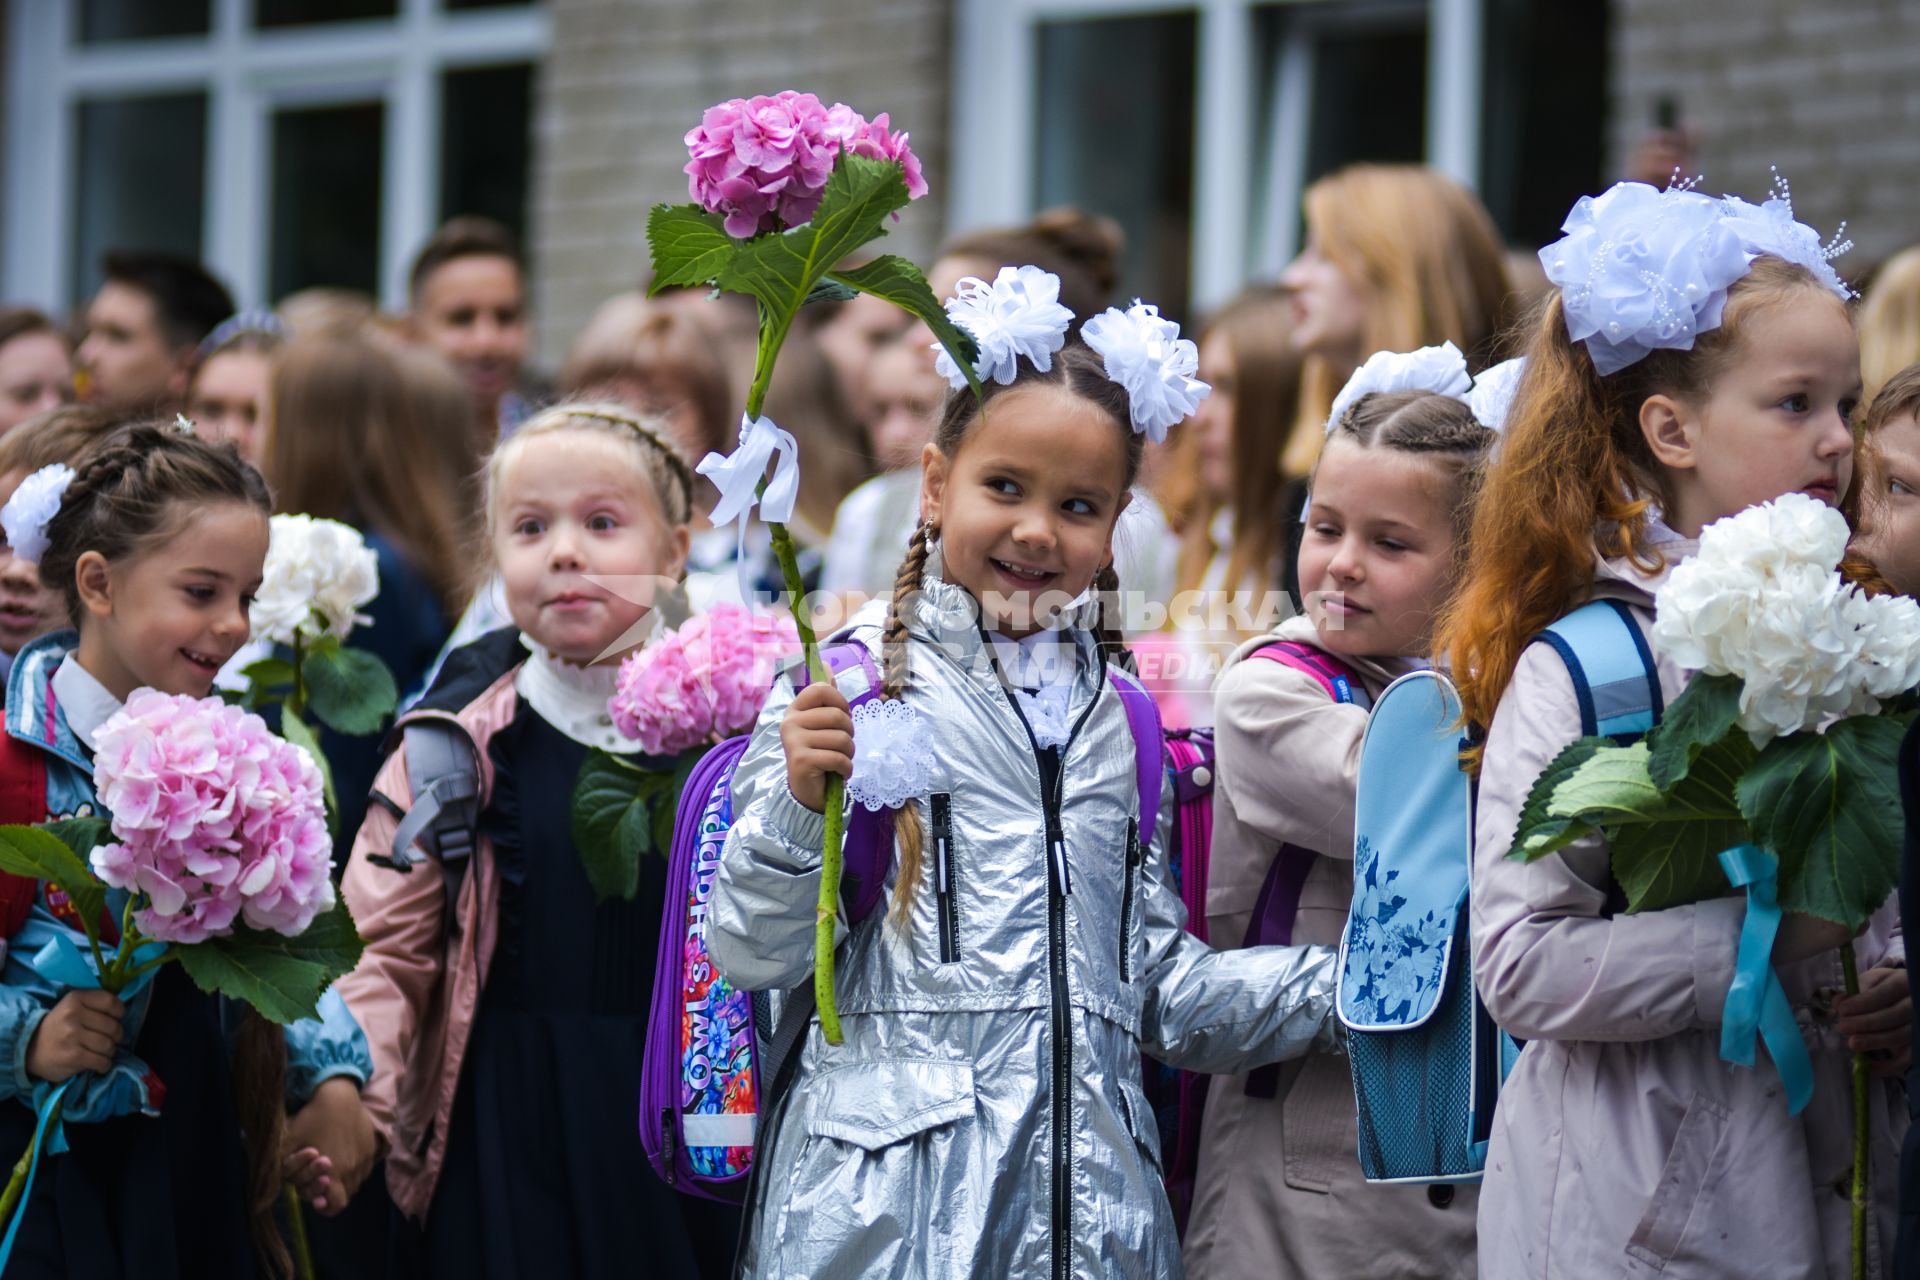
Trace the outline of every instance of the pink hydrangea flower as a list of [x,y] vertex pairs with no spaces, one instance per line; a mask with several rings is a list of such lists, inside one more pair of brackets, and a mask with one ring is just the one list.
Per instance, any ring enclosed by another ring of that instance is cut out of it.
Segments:
[[843,103],[827,110],[816,96],[789,90],[772,96],[730,100],[707,109],[699,126],[684,135],[691,159],[685,167],[691,196],[708,212],[723,215],[726,233],[739,239],[805,223],[814,215],[839,154],[844,151],[900,162],[911,198],[924,195],[927,189],[919,160],[908,146],[908,134],[890,132],[886,114],[870,123]]
[[692,619],[660,641],[628,657],[622,665],[608,711],[622,736],[635,740],[648,755],[668,755],[749,730],[759,715],[781,658],[799,648],[799,638],[790,615],[759,612],[733,604],[722,604]]
[[139,689],[98,733],[94,783],[119,843],[97,846],[90,855],[94,872],[108,885],[144,894],[148,902],[134,913],[139,930],[157,941],[189,945],[231,932],[237,919],[254,928],[296,936],[335,901],[330,874],[332,842],[327,830],[321,774],[306,752],[274,736],[259,717],[213,698],[199,699]]

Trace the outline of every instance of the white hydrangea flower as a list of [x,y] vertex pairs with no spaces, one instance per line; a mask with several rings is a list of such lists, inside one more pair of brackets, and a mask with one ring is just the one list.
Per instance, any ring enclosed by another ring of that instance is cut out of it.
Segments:
[[4,529],[9,548],[16,557],[37,565],[48,548],[47,527],[58,512],[65,492],[75,477],[74,469],[64,464],[55,463],[37,470],[22,480],[0,512],[0,528]]
[[[950,319],[973,337],[980,351],[974,365],[975,376],[1005,385],[1014,381],[1018,359],[1024,357],[1042,372],[1050,370],[1052,355],[1063,347],[1074,314],[1059,302],[1059,277],[1034,266],[1002,267],[991,284],[974,276],[962,279],[944,307]],[[954,390],[966,390],[969,380],[940,343],[935,342],[936,368]]]
[[261,585],[250,614],[254,636],[279,644],[291,644],[296,634],[311,640],[329,634],[345,641],[357,623],[366,621],[359,611],[379,594],[377,556],[357,530],[339,522],[302,515],[276,515],[271,520],[269,549]]
[[1878,712],[1881,701],[1920,685],[1920,604],[1903,597],[1869,597],[1837,573],[1850,533],[1841,513],[1806,495],[1793,493],[1712,524],[1702,534],[1698,553],[1675,568],[1657,594],[1653,642],[1682,666],[1711,675],[1733,675],[1742,681],[1739,722],[1758,745],[1776,736],[1820,728],[1838,718]]

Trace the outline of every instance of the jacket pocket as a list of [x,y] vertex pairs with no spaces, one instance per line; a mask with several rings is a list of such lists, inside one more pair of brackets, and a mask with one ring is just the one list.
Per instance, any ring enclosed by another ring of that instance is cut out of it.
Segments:
[[1141,1087],[1132,1080],[1123,1077],[1118,1080],[1119,1093],[1127,1126],[1136,1145],[1157,1174],[1164,1174],[1158,1119],[1147,1100]]
[[1136,904],[1141,863],[1143,859],[1137,821],[1130,818],[1127,828],[1123,890],[1120,919],[1120,976],[1122,984],[1133,981],[1134,938],[1135,921],[1138,911]]
[[901,1058],[857,1062],[823,1071],[806,1085],[811,1098],[806,1130],[810,1137],[834,1139],[873,1152],[954,1121],[971,1117],[975,1110],[974,1077],[971,1063],[946,1060]]
[[1634,1258],[1661,1270],[1679,1249],[1698,1202],[1711,1193],[1722,1171],[1729,1114],[1724,1106],[1695,1093],[1676,1132],[1656,1186],[1625,1250]]
[[958,959],[958,926],[956,896],[956,870],[952,834],[950,793],[933,793],[930,799],[930,833],[933,849],[937,910],[937,928],[940,964],[952,964]]

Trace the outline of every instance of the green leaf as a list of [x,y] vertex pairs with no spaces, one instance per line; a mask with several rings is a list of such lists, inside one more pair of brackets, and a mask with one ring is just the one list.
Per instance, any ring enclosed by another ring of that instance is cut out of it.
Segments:
[[86,860],[53,831],[34,826],[0,825],[0,869],[15,875],[52,882],[67,895],[92,938],[97,938],[98,923],[105,909],[106,888],[93,874]]
[[1734,798],[1738,779],[1754,759],[1754,750],[1745,734],[1733,734],[1696,755],[1686,778],[1664,792],[1664,804],[1641,820],[1624,820],[1607,825],[1612,870],[1626,896],[1629,911],[1655,910],[1704,900],[1725,894],[1729,886],[1717,855],[1752,839]]
[[264,693],[268,690],[291,686],[295,678],[294,666],[290,661],[276,656],[270,656],[258,660],[245,667],[241,673],[253,687]]
[[571,833],[597,900],[631,899],[637,890],[640,858],[655,846],[646,783],[649,772],[610,753],[598,750],[589,751],[574,789],[571,812]]
[[671,287],[709,284],[718,279],[740,242],[726,234],[722,219],[694,204],[676,205],[659,204],[649,212],[647,234],[654,271],[650,295]]
[[1649,773],[1656,785],[1668,789],[1685,777],[1701,750],[1718,743],[1736,728],[1742,682],[1737,676],[1697,676],[1666,710],[1658,725],[1646,736],[1650,751]]
[[230,936],[171,948],[188,974],[201,989],[246,1002],[271,1021],[284,1024],[316,1016],[318,999],[332,982],[352,971],[359,961],[364,946],[344,902],[338,902],[333,909],[316,918],[303,934],[293,938],[240,926]]
[[302,719],[283,707],[281,721],[281,736],[288,742],[305,750],[314,761],[321,775],[330,831],[337,824],[338,802],[330,762],[319,744],[317,737]]
[[99,845],[113,841],[109,819],[99,816],[84,816],[46,821],[40,827],[63,842],[78,858],[82,863],[90,866],[89,860],[92,850]]
[[828,182],[814,216],[805,224],[785,232],[732,243],[734,247],[715,282],[724,290],[750,294],[762,304],[764,314],[776,318],[776,329],[782,333],[823,276],[862,245],[885,234],[885,218],[910,202],[900,165],[896,162],[843,154]]
[[886,255],[855,269],[829,272],[827,278],[893,303],[926,323],[966,376],[977,396],[982,390],[973,368],[978,356],[978,347],[972,335],[951,321],[920,271],[914,264],[896,255]]
[[1858,929],[1886,900],[1898,883],[1903,832],[1898,770],[1902,725],[1886,717],[1860,716],[1840,721],[1823,734],[1799,733],[1774,740],[1763,749],[1739,785],[1739,803],[1759,844],[1780,858],[1779,897],[1782,906]]
[[325,725],[344,735],[363,736],[377,733],[398,704],[398,690],[392,674],[378,657],[363,650],[338,646],[326,647],[317,645],[302,658],[309,710]]
[[1600,750],[1612,745],[1606,738],[1590,737],[1576,740],[1561,751],[1535,781],[1521,809],[1509,857],[1524,862],[1535,861],[1590,833],[1592,829],[1569,816],[1553,813],[1551,803],[1556,789]]

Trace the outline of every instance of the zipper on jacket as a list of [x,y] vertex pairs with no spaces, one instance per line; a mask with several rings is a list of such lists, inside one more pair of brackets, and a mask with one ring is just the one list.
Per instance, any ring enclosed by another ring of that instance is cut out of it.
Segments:
[[940,963],[949,964],[958,960],[958,925],[955,892],[949,793],[934,793],[931,797],[931,835],[934,847]]
[[[1094,693],[1070,729],[1066,743],[1056,748],[1040,749],[1023,711],[1004,680],[1000,681],[1005,698],[1027,734],[1040,774],[1049,881],[1048,915],[1051,1037],[1052,1041],[1051,1225],[1050,1272],[1052,1280],[1072,1280],[1071,1224],[1071,1124],[1072,1056],[1070,995],[1066,970],[1066,903],[1071,887],[1060,811],[1063,805],[1065,761],[1078,731],[1099,702],[1106,685],[1105,654],[1101,652],[1094,676]],[[991,641],[982,627],[982,640],[991,648]]]
[[1141,853],[1137,819],[1129,819],[1125,855],[1125,869],[1120,924],[1120,975],[1123,983],[1132,983],[1133,924],[1137,879],[1141,862]]

